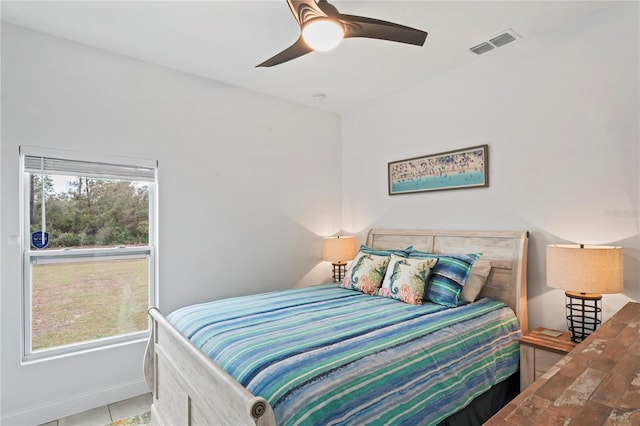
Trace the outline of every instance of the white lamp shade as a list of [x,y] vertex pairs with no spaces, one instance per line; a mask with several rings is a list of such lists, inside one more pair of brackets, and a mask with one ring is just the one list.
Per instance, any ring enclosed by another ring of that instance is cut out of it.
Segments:
[[555,288],[584,293],[606,294],[623,292],[623,247],[591,245],[559,244],[561,245],[547,245],[547,285]]
[[342,40],[344,36],[344,29],[341,23],[336,20],[329,18],[316,18],[305,23],[302,29],[302,36],[307,45],[315,51],[327,51],[336,47]]
[[323,260],[333,262],[340,262],[354,259],[356,252],[355,236],[337,236],[335,237],[325,237],[322,241],[322,256]]

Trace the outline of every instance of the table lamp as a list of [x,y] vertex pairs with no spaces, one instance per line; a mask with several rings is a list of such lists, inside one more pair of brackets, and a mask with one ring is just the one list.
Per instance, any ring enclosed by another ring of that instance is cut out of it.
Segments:
[[547,245],[547,266],[546,277],[548,286],[565,290],[566,302],[566,314],[567,324],[572,341],[579,343],[594,331],[601,322],[601,304],[602,294],[620,293],[623,289],[623,251],[622,247],[576,244]]
[[355,236],[335,236],[333,237],[324,237],[322,241],[322,258],[323,260],[332,262],[333,268],[333,276],[334,282],[340,282],[344,277],[346,270],[346,261],[354,259],[356,252]]

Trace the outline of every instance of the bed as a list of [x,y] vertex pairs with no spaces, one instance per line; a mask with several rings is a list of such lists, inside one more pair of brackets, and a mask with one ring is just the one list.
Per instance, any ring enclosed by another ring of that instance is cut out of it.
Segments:
[[[445,424],[468,423],[474,404],[490,405],[507,382],[517,375],[517,337],[527,329],[526,272],[528,235],[527,231],[459,231],[371,229],[365,244],[376,251],[412,246],[413,250],[431,253],[482,253],[482,260],[490,262],[491,270],[477,301],[452,309],[430,304],[416,306],[331,285],[318,286],[201,304],[163,316],[155,307],[149,310],[153,326],[144,364],[145,377],[153,393],[152,416],[154,425],[246,425],[367,423],[373,421],[390,424],[440,423]],[[489,371],[478,375],[490,379],[489,384],[464,371],[475,371],[475,359],[493,357]],[[450,364],[460,362],[454,370],[462,372],[457,382],[437,379],[445,371],[439,363]],[[379,352],[370,337],[374,334],[392,343]],[[419,376],[404,371],[405,364],[418,365],[426,371]],[[500,337],[488,336],[482,341],[485,329],[505,329]],[[467,324],[467,330],[454,317],[460,315],[480,322]],[[194,322],[204,312],[213,319],[206,325]],[[454,327],[461,332],[453,343],[446,340]],[[312,356],[329,363],[321,367],[309,364]],[[392,391],[383,390],[388,383],[398,387]],[[406,400],[413,401],[406,409],[399,406]],[[422,340],[428,334],[432,342],[427,344]],[[234,318],[241,310],[246,317]],[[313,332],[304,331],[310,322]],[[367,306],[354,313],[358,305]]]

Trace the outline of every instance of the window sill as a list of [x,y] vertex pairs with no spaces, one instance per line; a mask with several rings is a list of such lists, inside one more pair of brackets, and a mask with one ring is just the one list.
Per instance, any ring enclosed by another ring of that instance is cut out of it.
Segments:
[[139,332],[121,336],[107,338],[99,340],[95,340],[88,343],[75,344],[71,345],[38,351],[27,355],[22,355],[21,366],[29,365],[83,355],[90,353],[108,350],[121,347],[143,343],[148,341],[150,330]]

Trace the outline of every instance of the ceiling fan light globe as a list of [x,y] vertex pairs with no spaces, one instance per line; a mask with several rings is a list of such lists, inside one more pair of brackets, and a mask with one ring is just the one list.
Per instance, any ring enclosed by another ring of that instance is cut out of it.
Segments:
[[344,36],[344,29],[341,23],[331,18],[316,18],[304,24],[302,31],[302,36],[307,45],[316,51],[326,51],[331,50],[337,46],[340,43]]

